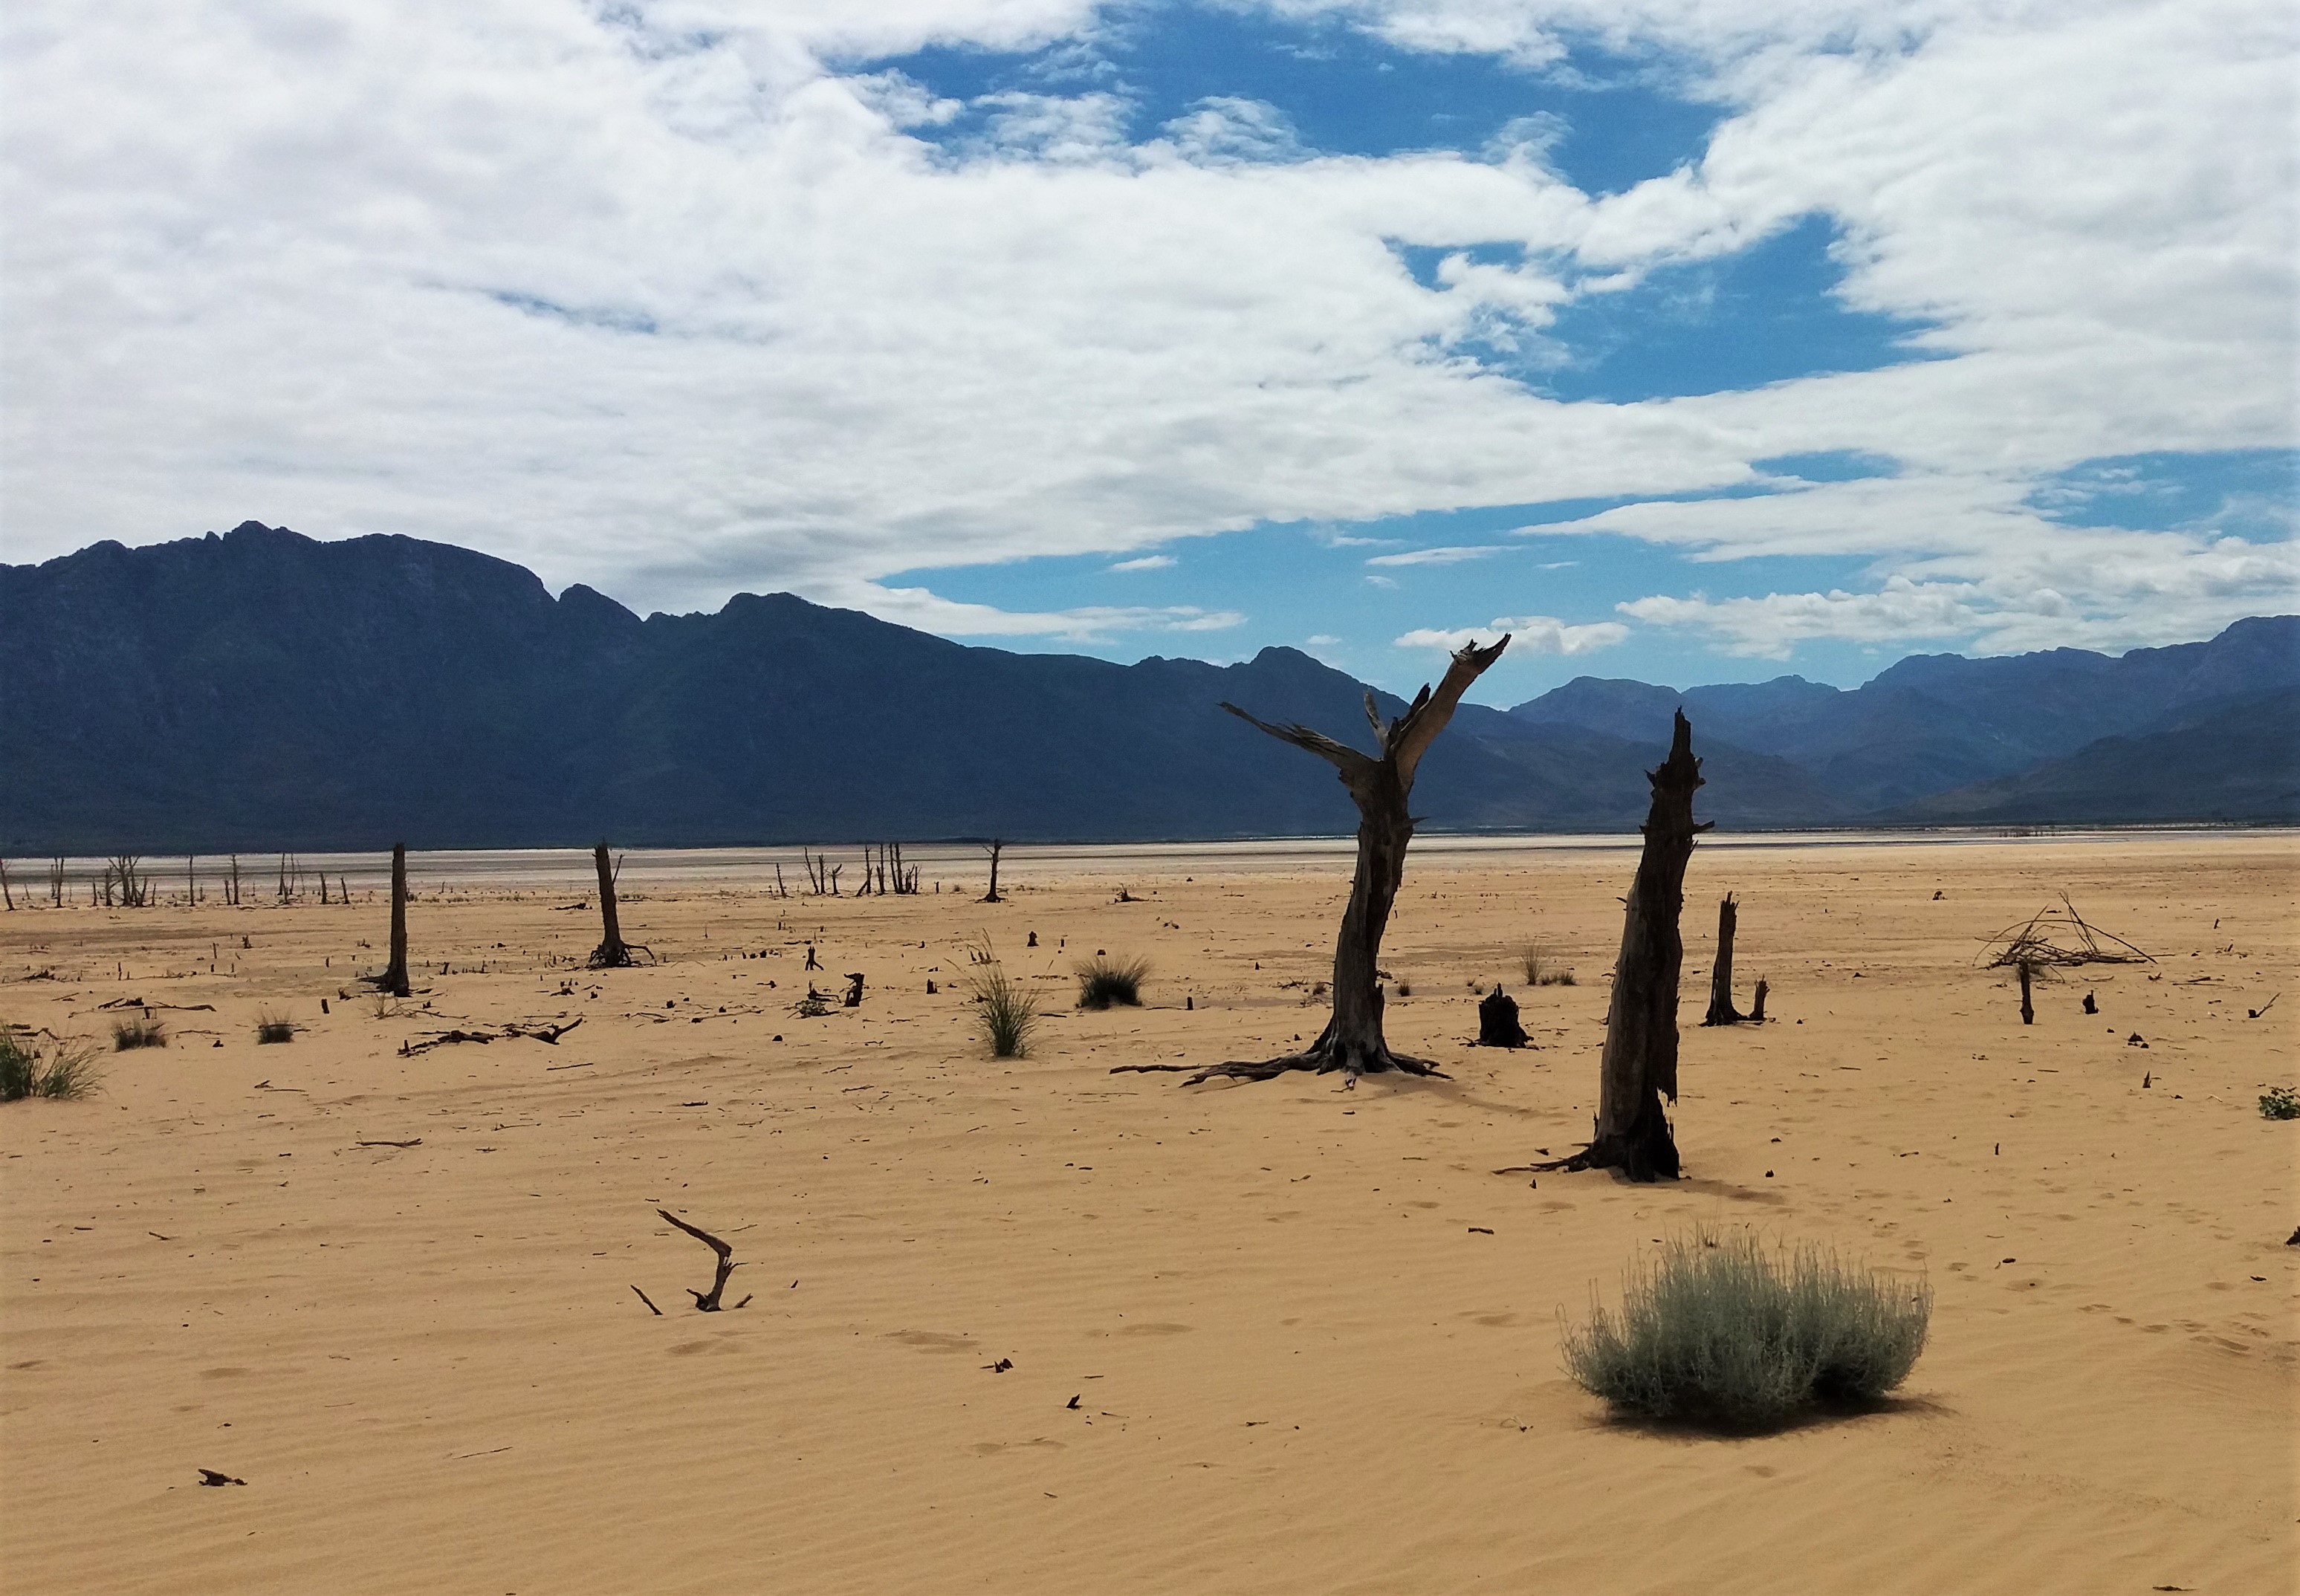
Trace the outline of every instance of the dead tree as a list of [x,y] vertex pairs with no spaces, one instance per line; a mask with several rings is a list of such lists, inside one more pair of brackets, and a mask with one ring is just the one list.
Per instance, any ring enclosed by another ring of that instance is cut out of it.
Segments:
[[1004,902],[998,889],[998,870],[1004,844],[1002,839],[994,839],[984,850],[989,860],[989,876],[988,889],[980,902],[987,903],[996,903]]
[[1702,1024],[1706,1027],[1741,1024],[1747,1018],[1735,1008],[1731,996],[1733,949],[1738,908],[1729,891],[1720,902],[1717,952],[1712,972],[1711,991],[1708,1009]]
[[1663,764],[1648,773],[1652,798],[1639,866],[1629,896],[1601,1061],[1600,1104],[1589,1145],[1572,1156],[1535,1167],[1541,1169],[1617,1168],[1634,1182],[1676,1178],[1680,1173],[1679,1159],[1661,1099],[1677,1100],[1679,984],[1682,960],[1680,928],[1683,877],[1698,833],[1709,827],[1692,819],[1693,794],[1704,782],[1690,748],[1691,727],[1680,710],[1675,713],[1671,748]]
[[1479,1031],[1476,1045],[1514,1049],[1527,1046],[1529,1039],[1521,1023],[1518,1006],[1497,983],[1494,989],[1479,1005]]
[[1186,1085],[1219,1077],[1263,1081],[1290,1070],[1345,1071],[1353,1085],[1358,1075],[1395,1070],[1424,1076],[1441,1074],[1428,1061],[1392,1052],[1386,1044],[1378,962],[1381,941],[1402,878],[1404,857],[1415,824],[1407,806],[1420,761],[1453,717],[1462,694],[1500,655],[1511,639],[1506,636],[1482,650],[1471,643],[1455,653],[1435,694],[1426,684],[1404,714],[1385,723],[1370,692],[1365,709],[1381,752],[1371,756],[1299,724],[1271,725],[1226,702],[1221,707],[1265,732],[1333,763],[1361,815],[1356,860],[1350,897],[1338,937],[1332,981],[1333,1011],[1327,1027],[1306,1050],[1267,1060],[1226,1062],[1197,1068]]
[[241,902],[240,871],[237,856],[234,852],[229,858],[229,873],[227,884],[227,903],[237,907]]
[[621,860],[610,860],[608,845],[604,841],[596,845],[594,855],[603,925],[603,941],[588,958],[588,968],[629,968],[634,962],[633,952],[646,952],[652,962],[654,955],[644,944],[627,944],[621,936],[616,891]]
[[4,859],[0,859],[0,896],[4,896],[6,909],[11,911],[16,908],[6,874]]
[[364,979],[382,992],[403,1000],[411,994],[407,962],[406,913],[407,893],[404,844],[395,844],[392,853],[389,960],[386,969]]

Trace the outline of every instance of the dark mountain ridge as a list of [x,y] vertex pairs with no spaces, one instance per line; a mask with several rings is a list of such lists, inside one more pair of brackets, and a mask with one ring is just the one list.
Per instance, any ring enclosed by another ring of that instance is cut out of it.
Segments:
[[[1328,769],[1220,711],[1221,700],[1362,741],[1364,686],[1296,651],[1274,647],[1232,667],[1154,657],[1134,664],[970,647],[786,594],[738,594],[715,614],[639,616],[579,585],[554,597],[524,568],[461,548],[388,536],[323,543],[250,522],[229,533],[134,550],[105,542],[38,566],[0,566],[0,717],[11,772],[0,787],[0,847],[12,852],[143,852],[570,844],[598,838],[658,845],[1001,835],[1018,840],[1121,840],[1346,833],[1355,815]],[[2019,773],[2004,749],[2025,737],[2046,757],[2074,753],[2043,730],[2000,731],[2021,692],[1993,675],[2023,661],[1953,660],[1921,669],[1888,702],[1795,680],[1684,694],[1707,761],[1704,813],[1738,828],[1844,823],[1912,798],[1939,802],[1946,770],[1985,781]],[[1581,681],[1511,712],[1466,705],[1426,763],[1415,799],[1434,828],[1613,830],[1635,826],[1669,727],[1670,689]],[[2166,705],[2212,706],[2198,682],[2251,681],[2260,653],[2239,628],[2281,626],[2288,668],[2295,622],[2241,622],[2149,690]],[[1943,746],[1913,778],[1860,736],[1899,722]],[[2063,668],[2070,680],[2123,681],[2099,655]],[[2146,735],[2153,722],[2121,711],[2113,731]],[[1884,761],[1886,777],[1846,779],[1863,759]],[[1569,711],[1619,687],[1612,711]],[[2236,664],[2210,653],[2236,636]]]

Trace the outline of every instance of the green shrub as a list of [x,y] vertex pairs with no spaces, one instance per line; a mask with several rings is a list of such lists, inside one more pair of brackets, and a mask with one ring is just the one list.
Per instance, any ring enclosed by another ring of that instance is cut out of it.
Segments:
[[122,1051],[147,1047],[162,1047],[168,1044],[163,1023],[148,1016],[116,1020],[112,1028],[114,1051]]
[[1012,981],[1004,970],[986,935],[970,952],[974,972],[969,977],[970,990],[978,1007],[978,1017],[996,1058],[1020,1058],[1027,1055],[1029,1036],[1038,1018],[1035,998]]
[[2260,1111],[2264,1118],[2278,1120],[2289,1120],[2300,1118],[2300,1096],[2290,1087],[2275,1087],[2259,1098]]
[[1596,1307],[1588,1325],[1565,1332],[1566,1368],[1578,1384],[1618,1409],[1658,1417],[1680,1417],[1746,1428],[1777,1425],[1809,1406],[1873,1402],[1903,1382],[1924,1347],[1931,1303],[1931,1288],[1843,1264],[1832,1253],[1811,1247],[1769,1251],[1752,1232],[1716,1234],[1704,1230],[1665,1245],[1654,1261],[1629,1270],[1618,1315]]
[[71,1045],[59,1041],[42,1048],[29,1035],[12,1027],[0,1026],[0,1101],[17,1101],[32,1096],[71,1101],[83,1097],[95,1088],[97,1078],[94,1049],[87,1044]]
[[1079,961],[1074,968],[1079,985],[1079,1008],[1105,1010],[1113,1005],[1140,1006],[1139,986],[1149,972],[1149,961],[1145,958],[1112,959],[1098,952],[1093,959]]

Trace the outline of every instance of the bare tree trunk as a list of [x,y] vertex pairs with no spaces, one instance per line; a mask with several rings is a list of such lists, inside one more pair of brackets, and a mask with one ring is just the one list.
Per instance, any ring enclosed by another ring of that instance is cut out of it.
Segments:
[[1463,693],[1500,655],[1511,639],[1506,636],[1483,650],[1471,644],[1455,653],[1436,694],[1425,686],[1404,715],[1385,724],[1370,693],[1365,708],[1382,752],[1372,757],[1298,724],[1281,727],[1267,723],[1227,702],[1222,707],[1272,736],[1319,755],[1336,766],[1361,815],[1355,871],[1335,952],[1332,1017],[1315,1042],[1302,1052],[1261,1061],[1230,1061],[1197,1069],[1186,1085],[1217,1077],[1263,1080],[1291,1070],[1343,1071],[1350,1077],[1392,1069],[1422,1076],[1440,1073],[1426,1061],[1391,1052],[1383,1032],[1384,995],[1377,975],[1380,943],[1402,880],[1404,856],[1415,825],[1407,804],[1420,761],[1451,719]]
[[588,958],[590,968],[627,968],[633,964],[632,945],[623,942],[620,931],[616,884],[620,869],[620,860],[611,864],[608,844],[603,841],[596,846],[594,853],[603,926],[603,941]]
[[2034,1025],[2034,1015],[2031,991],[2033,969],[2029,963],[2023,961],[2017,966],[2021,999],[2021,1016],[2023,1026]]
[[6,909],[11,911],[16,908],[6,874],[4,859],[0,859],[0,897],[4,897]]
[[1698,760],[1690,753],[1690,727],[1680,711],[1676,713],[1670,755],[1649,777],[1653,794],[1640,863],[1626,904],[1624,934],[1615,973],[1601,1064],[1600,1104],[1590,1144],[1579,1153],[1537,1168],[1570,1169],[1617,1168],[1635,1182],[1679,1177],[1680,1162],[1661,1099],[1677,1100],[1678,1008],[1682,948],[1679,927],[1683,877],[1698,832],[1709,828],[1692,820],[1693,793],[1703,784]]
[[395,844],[392,854],[389,961],[384,972],[366,978],[369,983],[395,997],[404,998],[410,995],[407,960],[406,912],[407,893],[404,844]]
[[1765,1005],[1769,989],[1767,981],[1762,977],[1757,981],[1754,991],[1753,1009],[1748,1018],[1751,1023],[1761,1025],[1765,1022]]
[[994,839],[986,849],[990,863],[988,890],[980,901],[988,904],[1004,902],[998,889],[998,870],[1004,840]]
[[1729,891],[1720,903],[1717,953],[1712,969],[1709,1006],[1702,1024],[1705,1027],[1740,1024],[1746,1018],[1735,1007],[1732,1001],[1733,947],[1738,909]]

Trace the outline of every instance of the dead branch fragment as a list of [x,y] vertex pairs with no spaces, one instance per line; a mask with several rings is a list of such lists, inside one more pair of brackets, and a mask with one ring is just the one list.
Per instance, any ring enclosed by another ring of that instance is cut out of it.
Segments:
[[2048,978],[2051,970],[2096,964],[2156,962],[2152,956],[2121,938],[2085,922],[2065,893],[2060,908],[2045,908],[2026,923],[2006,928],[1986,941],[1984,968],[2014,969],[2019,983],[2022,1024],[2034,1024],[2032,983],[2038,978]]
[[[665,1221],[711,1247],[718,1259],[712,1285],[707,1293],[686,1288],[700,1311],[721,1311],[721,1294],[730,1275],[738,1266],[731,1258],[731,1246],[721,1239],[679,1218],[666,1209],[658,1209],[658,1213]],[[737,1309],[746,1305],[753,1297],[747,1295],[731,1307]]]

